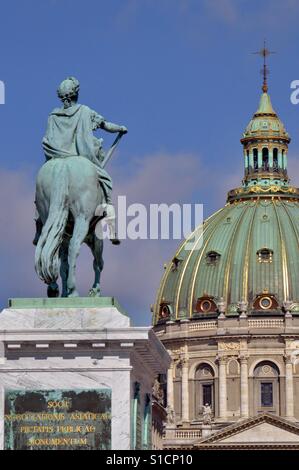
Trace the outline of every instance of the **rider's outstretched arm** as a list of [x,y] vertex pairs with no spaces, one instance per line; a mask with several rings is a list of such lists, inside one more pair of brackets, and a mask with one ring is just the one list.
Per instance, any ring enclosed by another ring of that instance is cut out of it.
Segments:
[[122,126],[106,121],[104,117],[98,114],[94,111],[92,111],[91,117],[93,126],[93,130],[99,129],[100,128],[111,133],[121,132],[122,133],[127,133],[127,128],[124,126]]
[[112,123],[104,120],[100,125],[100,128],[104,129],[106,131],[113,133],[117,132],[121,132],[126,133],[127,131],[126,127],[115,124]]

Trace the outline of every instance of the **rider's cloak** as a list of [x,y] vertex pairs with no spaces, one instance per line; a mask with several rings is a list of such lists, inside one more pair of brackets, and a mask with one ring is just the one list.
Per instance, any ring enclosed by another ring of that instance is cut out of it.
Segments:
[[70,156],[83,156],[87,158],[95,164],[98,172],[100,182],[108,198],[112,189],[112,182],[111,178],[101,165],[104,155],[102,149],[102,139],[97,139],[93,134],[93,130],[98,129],[105,118],[84,105],[77,104],[66,109],[62,108],[55,108],[49,116],[46,133],[42,143],[45,154],[47,160],[54,158],[64,158]]

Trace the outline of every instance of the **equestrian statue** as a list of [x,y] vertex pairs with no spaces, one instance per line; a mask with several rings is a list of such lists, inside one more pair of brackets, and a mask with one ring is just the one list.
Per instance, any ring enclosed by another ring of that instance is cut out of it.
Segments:
[[[91,250],[94,258],[93,265],[95,276],[94,283],[89,293],[90,296],[101,296],[100,279],[103,268],[103,237],[99,236],[98,223],[101,219],[106,219],[109,231],[109,238],[114,245],[119,245],[116,229],[115,211],[111,201],[112,181],[105,168],[122,136],[127,133],[126,127],[111,123],[87,106],[78,103],[79,83],[75,77],[69,77],[60,84],[57,92],[63,106],[52,111],[49,117],[46,133],[42,143],[46,160],[38,174],[36,184],[36,234],[33,242],[36,246],[35,259],[35,268],[38,275],[46,284],[48,297],[59,297],[59,289],[57,281],[60,273],[62,284],[61,297],[73,297],[79,295],[76,286],[76,263],[82,243],[86,243]],[[101,129],[111,133],[117,133],[117,137],[107,153],[103,151],[103,139],[94,137],[93,131]]]

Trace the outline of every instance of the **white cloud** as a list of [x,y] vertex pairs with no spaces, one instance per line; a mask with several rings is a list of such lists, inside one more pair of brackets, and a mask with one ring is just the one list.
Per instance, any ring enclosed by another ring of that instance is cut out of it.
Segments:
[[130,201],[146,203],[181,201],[185,198],[190,198],[190,194],[197,188],[205,182],[204,174],[206,170],[201,166],[199,157],[191,154],[157,154],[140,158],[135,158],[130,166],[134,166],[134,171],[131,177],[126,177],[120,167],[113,167],[112,172],[115,183],[115,194],[125,194]]

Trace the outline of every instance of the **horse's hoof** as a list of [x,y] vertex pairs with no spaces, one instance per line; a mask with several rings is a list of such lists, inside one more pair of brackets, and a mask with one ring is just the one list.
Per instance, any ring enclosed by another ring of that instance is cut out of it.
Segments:
[[59,297],[59,288],[57,284],[55,283],[48,285],[47,292],[48,299],[49,298],[55,298]]
[[90,289],[88,296],[91,297],[101,297],[101,294],[100,289],[96,288],[91,288],[93,289]]
[[79,293],[75,290],[73,291],[68,293],[68,297],[79,297]]
[[121,244],[121,241],[117,238],[113,238],[115,239],[110,239],[110,240],[113,245],[117,245],[116,246]]
[[32,242],[34,246],[37,246],[40,236],[40,234],[36,234]]

